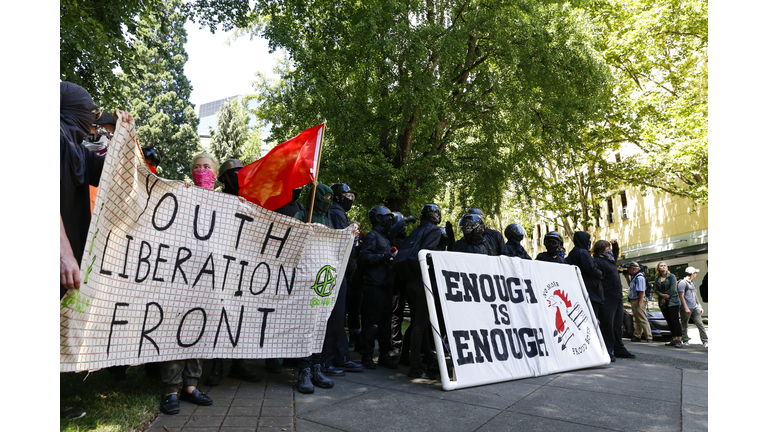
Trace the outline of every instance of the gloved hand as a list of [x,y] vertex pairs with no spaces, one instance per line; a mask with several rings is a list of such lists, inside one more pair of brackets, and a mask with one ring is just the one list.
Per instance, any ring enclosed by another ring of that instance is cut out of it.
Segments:
[[448,238],[451,243],[455,242],[455,237],[451,222],[446,222],[446,233]]
[[414,216],[409,216],[404,219],[406,223],[413,223],[418,222],[418,218]]

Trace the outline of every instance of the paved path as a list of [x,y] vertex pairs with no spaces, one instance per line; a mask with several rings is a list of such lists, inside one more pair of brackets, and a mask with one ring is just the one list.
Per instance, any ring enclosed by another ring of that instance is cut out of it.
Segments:
[[181,413],[174,416],[160,415],[149,427],[148,431],[217,431],[221,432],[250,431],[295,431],[299,432],[350,431],[524,431],[529,432],[558,430],[579,431],[706,431],[708,427],[708,354],[695,331],[690,331],[692,347],[677,349],[664,346],[663,342],[633,343],[625,339],[626,346],[639,357],[635,360],[620,359],[607,366],[445,392],[438,382],[407,378],[407,367],[392,370],[381,368],[334,378],[335,387],[328,390],[317,388],[313,395],[304,395],[295,391],[295,370],[285,367],[280,374],[267,374],[263,368],[263,361],[253,361],[252,366],[263,371],[263,380],[255,384],[226,378],[219,387],[200,387],[214,399],[214,406],[200,407],[182,401]]

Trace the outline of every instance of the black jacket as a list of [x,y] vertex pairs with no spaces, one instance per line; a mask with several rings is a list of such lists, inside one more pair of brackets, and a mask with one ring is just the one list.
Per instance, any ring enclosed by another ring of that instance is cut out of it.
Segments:
[[589,294],[590,300],[597,303],[603,303],[604,297],[601,280],[603,273],[598,267],[591,255],[589,251],[590,243],[590,235],[585,232],[579,231],[574,234],[574,247],[566,258],[567,263],[578,267],[581,271],[585,286]]
[[328,216],[334,229],[344,229],[349,226],[349,222],[346,213],[341,205],[335,202],[331,206],[328,212]]
[[537,255],[537,256],[535,260],[539,261],[550,262],[556,263],[567,264],[564,259],[557,255],[553,258],[554,257],[550,256],[548,252],[542,252]]
[[469,243],[464,237],[454,243],[452,250],[456,252],[460,252],[477,254],[492,255],[492,247],[485,238],[483,243],[475,244]]
[[497,256],[506,255],[507,249],[504,242],[504,238],[502,233],[496,230],[491,229],[487,229],[484,238],[491,248],[491,255]]
[[505,248],[505,255],[512,257],[518,257],[524,259],[531,260],[531,258],[520,243],[520,242],[512,240],[506,243]]
[[410,279],[420,277],[420,267],[418,263],[418,252],[421,250],[439,250],[439,246],[442,236],[440,229],[433,222],[424,220],[419,224],[403,241],[394,262],[394,266],[400,278]]
[[391,245],[384,232],[381,226],[378,225],[366,235],[359,253],[358,260],[358,265],[363,269],[363,283],[366,285],[371,285],[383,287],[391,287],[394,282],[394,271],[390,262],[392,256],[390,251]]
[[[618,269],[615,262],[603,256],[598,256],[594,258],[597,267],[602,271],[603,275],[601,281],[603,289],[604,299],[618,299],[623,298],[623,294],[621,281]],[[613,257],[618,256],[619,248],[618,244],[614,243],[612,246]]]

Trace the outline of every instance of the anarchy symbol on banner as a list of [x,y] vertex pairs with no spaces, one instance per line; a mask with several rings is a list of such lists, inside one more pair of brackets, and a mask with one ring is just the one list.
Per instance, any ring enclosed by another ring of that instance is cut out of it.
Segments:
[[326,297],[331,294],[336,282],[336,270],[328,264],[320,269],[316,277],[315,284],[311,287],[319,296]]

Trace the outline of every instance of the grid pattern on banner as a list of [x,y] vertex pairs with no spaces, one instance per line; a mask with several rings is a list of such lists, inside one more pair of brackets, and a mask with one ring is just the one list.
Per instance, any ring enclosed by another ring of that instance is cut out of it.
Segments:
[[60,371],[94,370],[114,365],[133,364],[189,358],[249,358],[302,357],[321,350],[328,317],[338,290],[323,298],[313,287],[318,284],[332,287],[335,274],[342,278],[353,237],[351,229],[335,230],[316,224],[307,224],[248,203],[233,196],[155,177],[145,166],[136,143],[134,125],[120,122],[108,152],[80,271],[86,280],[78,292],[70,292],[62,302]]

